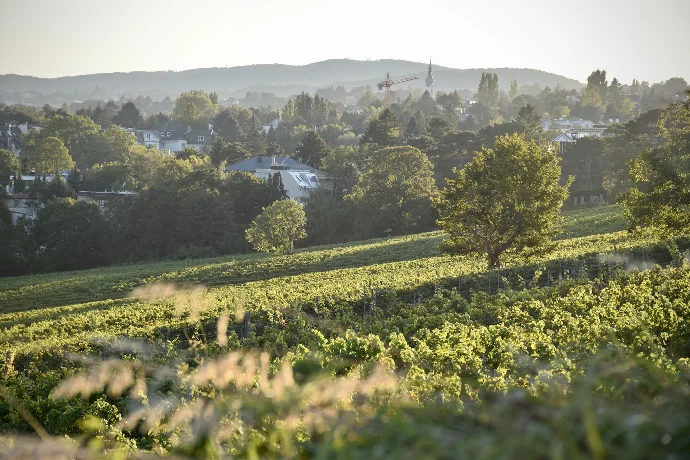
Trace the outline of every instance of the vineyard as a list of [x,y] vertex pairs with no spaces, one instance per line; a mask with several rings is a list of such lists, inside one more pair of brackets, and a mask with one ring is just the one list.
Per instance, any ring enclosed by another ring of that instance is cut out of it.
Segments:
[[[293,255],[274,257],[254,255],[215,259],[112,267],[104,269],[0,280],[0,364],[5,370],[0,386],[51,435],[90,436],[101,448],[152,450],[196,457],[219,454],[256,457],[324,456],[385,456],[457,458],[449,454],[461,449],[468,458],[496,458],[514,451],[517,456],[567,458],[605,457],[646,458],[675,454],[690,450],[690,397],[687,384],[690,373],[690,268],[684,265],[683,253],[690,245],[687,238],[665,241],[620,231],[626,225],[616,207],[605,207],[569,212],[564,233],[546,252],[518,256],[511,253],[500,271],[487,271],[485,261],[475,256],[451,257],[439,253],[440,232],[302,250]],[[8,402],[1,400],[0,429],[21,432],[37,430]],[[635,419],[637,436],[626,436],[622,424]],[[324,431],[324,426],[340,426],[340,430]]]

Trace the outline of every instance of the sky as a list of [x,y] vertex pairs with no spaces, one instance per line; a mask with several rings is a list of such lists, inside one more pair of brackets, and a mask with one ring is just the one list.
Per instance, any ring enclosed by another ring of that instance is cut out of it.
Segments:
[[481,68],[504,67],[532,68],[560,74],[584,82],[593,69],[602,69],[625,84],[635,79],[656,82],[678,75],[690,81],[690,59],[686,53],[690,44],[690,0],[581,0],[565,2],[550,0],[386,0],[351,0],[335,2],[330,0],[184,0],[0,0],[4,39],[0,72],[46,77],[141,70],[177,70],[273,63],[301,65],[333,58],[370,59],[400,59],[423,62],[431,57],[436,64],[456,68]]

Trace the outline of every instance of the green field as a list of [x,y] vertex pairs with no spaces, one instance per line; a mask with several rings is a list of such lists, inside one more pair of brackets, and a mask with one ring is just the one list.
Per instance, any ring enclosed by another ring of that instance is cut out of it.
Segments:
[[[115,266],[102,269],[0,280],[0,366],[8,371],[0,377],[0,389],[27,410],[50,435],[95,436],[94,448],[157,450],[192,457],[293,457],[297,453],[324,458],[420,457],[451,458],[460,448],[468,458],[505,458],[506,451],[525,458],[665,458],[688,449],[690,402],[690,328],[690,268],[682,267],[673,244],[626,232],[620,209],[613,206],[567,212],[564,233],[545,253],[526,255],[508,254],[501,272],[487,272],[485,260],[474,256],[451,257],[439,253],[440,232],[304,249],[287,256],[245,255],[212,259]],[[238,382],[259,377],[261,368],[277,382],[281,364],[290,363],[289,398],[277,396],[283,391],[260,386],[246,392]],[[32,432],[24,416],[0,398],[0,431]],[[137,406],[157,423],[147,432],[125,427],[123,418]],[[383,400],[366,392],[377,368],[389,373],[389,394]],[[132,295],[136,288],[156,283],[176,289],[174,295],[154,300]],[[65,385],[66,394],[86,396],[73,399],[52,397],[59,381],[89,369],[90,376]],[[150,397],[144,406],[121,392],[133,384],[135,373]],[[247,351],[266,351],[266,362],[232,361]],[[113,373],[99,371],[98,362],[128,368],[124,382]],[[636,420],[635,436],[626,436],[628,420]],[[322,431],[324,425],[341,427],[330,435]],[[229,415],[238,428],[224,431]],[[681,251],[688,247],[688,239],[677,239]],[[285,428],[296,416],[301,426]],[[179,444],[182,431],[193,439]],[[227,334],[220,318],[228,315]],[[172,420],[161,414],[166,411],[177,415]],[[13,447],[31,445],[9,440]],[[109,379],[120,382],[114,392]]]
[[[7,351],[21,354],[42,352],[65,347],[84,350],[97,338],[124,336],[154,338],[186,321],[175,317],[171,302],[144,302],[129,296],[137,286],[160,282],[209,286],[207,294],[209,308],[201,314],[212,318],[223,311],[234,311],[237,306],[250,311],[267,313],[274,319],[270,312],[320,299],[327,302],[352,302],[361,299],[364,289],[410,293],[435,284],[454,286],[464,277],[473,278],[478,287],[490,283],[490,278],[484,279],[486,268],[484,261],[475,257],[452,257],[441,255],[437,246],[443,236],[438,232],[335,246],[311,248],[286,256],[247,255],[211,259],[118,266],[94,270],[12,278],[0,280],[0,356]],[[566,213],[565,234],[595,235],[560,239],[547,254],[530,258],[511,258],[506,267],[528,267],[522,277],[532,278],[536,266],[565,261],[576,264],[578,259],[612,251],[615,243],[619,251],[652,246],[653,240],[629,237],[624,231],[597,235],[598,230],[609,230],[620,218],[620,211],[616,206]]]

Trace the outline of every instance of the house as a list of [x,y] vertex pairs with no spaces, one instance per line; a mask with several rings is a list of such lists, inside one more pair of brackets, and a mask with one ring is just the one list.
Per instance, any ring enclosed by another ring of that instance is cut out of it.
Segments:
[[21,137],[22,131],[18,126],[7,123],[0,131],[0,148],[8,150],[12,152],[17,156],[19,156],[21,152]]
[[188,132],[187,128],[178,123],[173,121],[157,126],[156,129],[159,133],[159,149],[162,151],[178,152],[184,149],[188,144],[186,134]]
[[30,198],[28,194],[24,193],[11,193],[4,196],[2,199],[9,210],[11,215],[12,222],[14,225],[21,216],[32,220],[36,218],[39,207],[38,203]]
[[292,158],[283,156],[256,156],[227,166],[225,171],[235,171],[233,170],[245,171],[255,173],[260,170],[272,169],[270,168],[274,166],[276,170],[279,165],[282,169],[295,170],[305,170],[314,173],[319,172],[314,168],[302,163]]
[[137,139],[137,143],[148,148],[155,147],[162,151],[177,153],[188,147],[198,150],[204,150],[210,146],[213,142],[215,134],[210,126],[209,129],[192,129],[191,126],[185,126],[175,121],[171,121],[157,126],[153,129],[145,130],[139,130],[127,129],[127,131],[133,132]]
[[555,137],[551,142],[558,145],[558,151],[561,156],[566,152],[567,146],[577,141],[570,135],[565,133],[561,133]]
[[133,197],[139,195],[135,192],[127,191],[113,192],[105,191],[101,192],[97,191],[79,191],[77,194],[77,201],[95,202],[103,212],[106,210],[107,201],[117,198],[122,198]]
[[158,148],[160,147],[160,135],[158,130],[131,130],[137,138],[137,143],[145,146],[149,148],[153,147]]
[[602,137],[607,127],[605,124],[596,124],[592,121],[579,119],[561,119],[543,120],[542,123],[542,128],[545,130],[557,130],[564,134],[567,134],[574,139],[588,136],[591,137]]
[[199,151],[204,151],[212,145],[215,135],[212,129],[194,129],[184,134],[187,141],[187,147],[195,149]]
[[267,157],[265,156],[257,156],[226,167],[226,171],[245,171],[253,173],[255,176],[267,181],[272,176],[279,175],[288,198],[301,202],[320,186],[319,171],[314,168],[288,157],[276,156]]
[[277,129],[281,121],[280,120],[276,118],[268,124],[267,125],[263,125],[262,129],[264,133],[264,134],[268,134],[272,126],[273,130]]
[[[41,176],[34,173],[29,174],[23,174],[17,179],[23,181],[24,188],[28,188],[34,181],[41,178]],[[63,170],[59,174],[65,181],[68,177],[71,172],[70,170]],[[52,182],[54,176],[50,175],[45,176],[45,182]],[[15,183],[15,176],[10,174],[10,185]],[[8,193],[12,193],[15,188],[11,185],[8,188]]]

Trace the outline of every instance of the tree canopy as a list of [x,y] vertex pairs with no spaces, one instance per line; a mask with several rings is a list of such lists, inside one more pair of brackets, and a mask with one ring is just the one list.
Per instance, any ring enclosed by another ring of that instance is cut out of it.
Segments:
[[489,268],[498,268],[501,264],[500,258],[509,249],[520,251],[527,248],[537,248],[545,245],[560,232],[562,220],[559,213],[567,194],[569,183],[560,186],[561,169],[556,151],[550,148],[541,147],[533,141],[527,141],[522,136],[515,134],[498,137],[493,149],[482,147],[470,163],[456,173],[456,178],[447,180],[447,184],[436,203],[440,216],[438,223],[450,236],[441,246],[446,252],[459,254],[478,253],[486,255]]
[[198,127],[205,127],[217,111],[217,107],[210,98],[208,94],[201,90],[194,90],[187,92],[183,92],[176,101],[173,109],[173,113],[176,119],[183,123]]
[[668,235],[687,232],[690,227],[690,101],[675,103],[663,112],[658,125],[666,142],[664,146],[648,149],[632,163],[631,175],[637,186],[625,194],[621,199],[627,216],[633,229],[649,226],[661,234]]
[[421,151],[413,147],[406,146],[402,147],[390,147],[375,152],[368,160],[357,183],[346,197],[357,206],[357,222],[358,232],[363,236],[380,236],[383,231],[389,228],[398,233],[406,233],[427,230],[434,217],[431,201],[437,192],[433,177],[433,165]]
[[277,201],[265,208],[261,214],[253,221],[251,226],[246,231],[246,238],[255,250],[262,252],[273,252],[283,254],[293,253],[295,242],[306,237],[306,217],[303,206],[295,201],[286,199]]
[[25,155],[27,166],[42,175],[51,174],[56,174],[61,170],[70,169],[75,165],[67,149],[61,139],[54,137],[48,137],[39,140],[38,144],[32,146],[25,151]]

